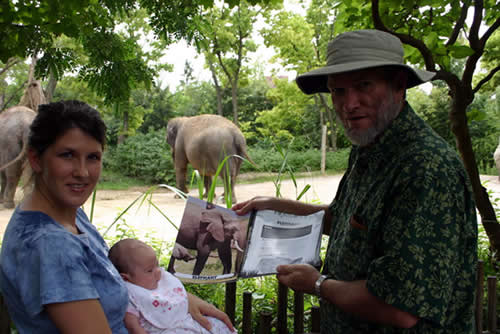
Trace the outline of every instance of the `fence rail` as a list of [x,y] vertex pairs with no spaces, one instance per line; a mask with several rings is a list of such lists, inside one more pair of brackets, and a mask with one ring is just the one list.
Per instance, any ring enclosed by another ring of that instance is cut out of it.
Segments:
[[[484,324],[483,303],[485,289],[484,278],[484,263],[479,260],[477,272],[476,299],[475,305],[476,323],[476,333],[481,334],[497,334],[497,280],[496,276],[490,276],[487,278],[486,291],[486,320]],[[285,286],[279,283],[278,292],[278,302],[277,317],[273,318],[272,312],[260,312],[258,315],[258,334],[270,334],[274,327],[278,334],[285,334],[289,333],[287,326],[288,310],[288,297],[289,289]],[[301,293],[294,292],[293,323],[293,333],[298,334],[304,334],[304,295]],[[249,292],[243,292],[243,310],[241,332],[244,334],[252,334],[252,294]],[[235,317],[236,301],[236,282],[226,283],[225,310],[234,324]],[[10,334],[11,321],[5,304],[2,296],[0,294],[0,334]],[[320,310],[318,306],[312,306],[311,311],[310,324],[306,327],[310,328],[309,333],[320,333]]]

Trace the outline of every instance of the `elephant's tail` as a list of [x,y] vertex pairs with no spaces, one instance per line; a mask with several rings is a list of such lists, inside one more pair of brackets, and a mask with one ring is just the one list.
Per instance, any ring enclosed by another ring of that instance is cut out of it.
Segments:
[[2,166],[0,166],[0,172],[4,170],[21,160],[26,156],[27,146],[28,148],[28,142],[27,140],[23,140],[23,145],[21,150],[14,160],[12,160],[4,165]]
[[238,155],[244,158],[250,162],[254,167],[258,168],[257,164],[251,159],[246,150],[246,142],[243,136],[239,137],[240,136],[235,136],[234,140],[234,144],[236,149],[237,155]]

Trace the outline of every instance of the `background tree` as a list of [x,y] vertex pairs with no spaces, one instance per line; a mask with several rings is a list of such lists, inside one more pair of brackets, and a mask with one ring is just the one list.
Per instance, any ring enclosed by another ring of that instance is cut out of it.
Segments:
[[[485,188],[481,184],[476,158],[474,153],[468,121],[470,117],[467,111],[474,99],[474,95],[500,70],[500,64],[494,64],[479,82],[474,82],[474,75],[482,56],[494,51],[489,48],[488,42],[500,25],[500,3],[494,0],[452,0],[447,7],[439,3],[423,3],[416,1],[387,1],[371,0],[370,4],[360,0],[354,0],[347,2],[335,2],[339,9],[336,24],[336,31],[351,30],[358,28],[374,28],[394,34],[406,45],[406,58],[411,63],[424,65],[425,69],[437,73],[434,80],[443,80],[448,87],[451,100],[449,118],[450,126],[456,140],[456,145],[471,181],[476,202],[482,222],[496,256],[500,261],[500,225],[497,221],[495,212]],[[458,75],[451,70],[452,59],[465,59],[463,71]]]
[[195,41],[197,48],[206,55],[208,66],[211,71],[218,96],[222,93],[221,83],[227,83],[231,90],[233,118],[233,122],[238,125],[238,89],[242,80],[246,80],[247,73],[244,64],[248,62],[248,53],[256,51],[256,45],[252,39],[252,35],[255,23],[260,14],[265,10],[262,7],[252,6],[247,2],[243,0],[236,6],[232,8],[226,5],[215,6],[207,11],[204,16],[204,23],[200,25],[200,31]]
[[[329,1],[321,0],[312,0],[306,12],[306,17],[289,12],[283,11],[267,16],[269,26],[261,30],[266,46],[272,47],[278,51],[276,57],[283,66],[300,74],[324,65],[326,57],[327,42],[333,38],[334,16],[334,9]],[[330,146],[334,152],[337,148],[337,130],[336,117],[329,98],[326,94],[315,94],[312,98],[314,99],[317,111],[320,115],[320,127],[327,124],[330,135]]]

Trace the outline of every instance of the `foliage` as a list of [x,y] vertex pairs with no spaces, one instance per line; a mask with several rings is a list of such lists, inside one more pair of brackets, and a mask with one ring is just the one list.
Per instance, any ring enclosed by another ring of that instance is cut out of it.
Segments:
[[[198,50],[204,53],[208,66],[210,69],[215,83],[221,82],[224,87],[231,87],[232,108],[233,122],[238,125],[239,121],[238,98],[238,92],[239,86],[245,86],[248,79],[249,72],[245,66],[248,61],[248,53],[256,51],[257,47],[255,43],[252,39],[253,30],[256,22],[261,13],[267,10],[268,4],[261,6],[253,6],[244,0],[240,0],[238,5],[232,8],[223,4],[214,6],[203,13],[203,18],[199,25],[199,33],[195,38],[195,44]],[[217,83],[218,92],[220,93],[220,88]]]
[[146,134],[138,133],[134,136],[127,138],[125,142],[106,152],[104,160],[104,168],[109,168],[110,170],[122,173],[123,175],[135,177],[146,180],[152,183],[170,183],[175,181],[173,162],[164,137],[164,131],[159,130],[153,131]]
[[16,105],[20,102],[28,75],[29,66],[20,59],[11,58],[11,60],[7,63],[0,62],[0,111]]
[[216,110],[215,92],[213,86],[206,82],[194,82],[187,84],[183,84],[172,97],[172,113],[171,117],[182,116],[192,116],[202,114],[214,114]]
[[301,141],[305,146],[298,149],[318,148],[320,145],[320,132],[318,128],[319,119],[319,113],[315,112],[307,112],[313,101],[304,94],[302,94],[295,83],[284,80],[274,80],[276,87],[269,90],[266,97],[273,103],[273,108],[269,110],[263,110],[257,113],[257,118],[255,119],[256,129],[262,137],[273,138],[273,140],[281,143],[288,142],[297,137],[302,137]]
[[[294,172],[303,172],[316,170],[320,170],[321,158],[321,152],[318,150],[313,150],[301,151],[289,151],[287,154],[287,163]],[[249,155],[258,167],[258,171],[269,172],[279,172],[283,161],[282,155],[275,149],[268,149],[252,147],[247,151]],[[350,149],[342,149],[335,152],[326,152],[326,170],[334,172],[339,172],[344,171],[347,167],[349,153]],[[256,171],[252,165],[243,163],[241,167],[241,173]]]

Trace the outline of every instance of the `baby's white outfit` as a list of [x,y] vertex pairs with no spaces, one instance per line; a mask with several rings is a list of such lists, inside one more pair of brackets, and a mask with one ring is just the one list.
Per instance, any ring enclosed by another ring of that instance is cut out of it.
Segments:
[[144,328],[148,334],[162,334],[166,333],[173,334],[191,334],[196,333],[229,334],[234,333],[221,321],[212,317],[208,317],[212,325],[212,330],[208,331],[201,326],[198,322],[194,320],[188,312],[188,302],[187,293],[182,283],[176,277],[161,268],[161,278],[156,289],[150,290],[144,288],[128,282],[126,284],[129,294],[129,303],[127,311],[128,312],[138,317],[142,328]]

